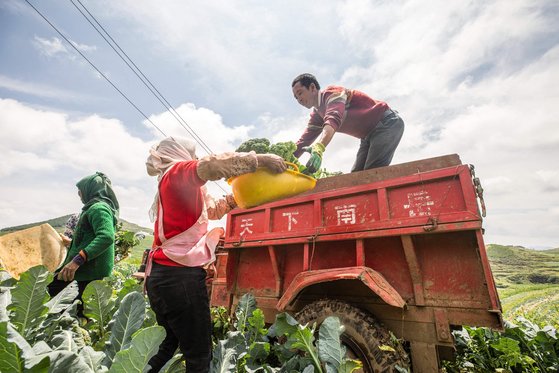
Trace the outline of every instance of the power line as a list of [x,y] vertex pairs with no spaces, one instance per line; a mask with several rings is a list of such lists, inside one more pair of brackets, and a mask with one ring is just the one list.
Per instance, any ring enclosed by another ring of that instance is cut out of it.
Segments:
[[[35,10],[35,12],[49,24],[66,42],[100,74],[118,93],[142,115],[145,119],[165,137],[167,137],[167,135],[135,104],[129,99],[127,95],[123,92],[102,72],[97,68],[95,64],[88,59],[56,26],[50,22],[48,18],[44,15],[32,4],[27,0],[24,1]],[[224,193],[228,193],[225,189],[215,181],[213,181]]]
[[[76,4],[73,0],[69,0],[73,5],[99,34],[123,61],[142,82],[148,89],[158,100],[173,116],[179,123],[201,146],[209,155],[213,153],[207,144],[196,133],[188,124],[184,119],[173,107],[165,97],[155,86],[151,81],[133,61],[95,17],[80,0],[76,0],[98,26],[96,26],[80,8]],[[99,28],[103,31],[102,33]]]
[[55,26],[36,8],[27,0],[24,0],[55,30],[76,52],[77,52],[103,77],[109,84],[131,104],[141,115],[145,117],[147,121],[155,127],[163,136],[168,137],[154,122],[149,119],[147,115],[134,104],[116,85],[91,62],[60,30]]

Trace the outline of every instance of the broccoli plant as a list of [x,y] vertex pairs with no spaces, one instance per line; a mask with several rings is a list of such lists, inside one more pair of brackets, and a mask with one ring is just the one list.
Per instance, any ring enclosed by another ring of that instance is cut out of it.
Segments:
[[295,143],[291,141],[286,142],[281,142],[274,144],[270,146],[269,152],[277,155],[282,157],[285,161],[297,164],[299,163],[297,158],[293,154],[297,148]]
[[265,138],[254,138],[246,141],[241,144],[236,150],[238,152],[248,152],[253,151],[258,154],[264,154],[269,152],[270,145],[270,141]]
[[115,236],[115,263],[116,263],[128,257],[132,248],[138,245],[145,235],[122,229],[122,222],[117,223],[117,228]]
[[165,337],[164,327],[152,325],[145,327],[147,308],[144,295],[136,291],[125,292],[119,291],[115,296],[111,287],[101,280],[91,282],[86,288],[82,298],[85,305],[85,315],[89,320],[86,325],[77,317],[78,287],[75,280],[57,295],[51,298],[46,289],[54,276],[43,266],[36,266],[23,273],[18,281],[11,279],[0,273],[0,318],[0,372],[65,372],[72,373],[141,372],[149,370],[148,361],[158,350],[159,345]]
[[264,373],[281,372],[316,372],[320,373],[337,372],[344,372],[351,373],[363,367],[361,362],[347,357],[345,349],[340,339],[343,329],[338,318],[330,317],[324,320],[316,334],[316,326],[300,325],[290,314],[283,313],[276,315],[276,322],[268,328],[265,324],[263,311],[257,307],[256,300],[252,294],[248,293],[241,296],[234,315],[234,319],[230,324],[232,330],[228,331],[223,339],[219,340],[215,346],[210,372],[260,372]]
[[[295,143],[291,141],[284,142],[280,142],[273,144],[266,138],[253,138],[242,143],[236,150],[238,152],[246,152],[253,151],[258,154],[271,153],[282,157],[287,162],[295,164],[301,173],[306,169],[293,154],[297,147]],[[318,179],[342,174],[342,172],[330,172],[323,168],[322,168],[310,176]]]

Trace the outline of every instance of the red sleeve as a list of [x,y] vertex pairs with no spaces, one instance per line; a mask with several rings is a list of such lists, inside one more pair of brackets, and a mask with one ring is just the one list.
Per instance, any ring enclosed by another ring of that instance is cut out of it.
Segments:
[[345,88],[341,87],[330,86],[322,92],[322,101],[325,106],[324,125],[330,125],[336,132],[341,126],[345,116],[346,108],[347,94]]
[[[178,163],[169,170],[163,177],[159,185],[159,189],[160,197],[163,208],[163,226],[165,237],[168,239],[190,228],[197,220],[202,212],[203,204],[203,199],[200,187],[204,185],[205,181],[199,178],[196,172],[198,161],[186,161]],[[156,219],[155,226],[155,236],[154,245],[161,245],[158,229],[158,219]]]
[[296,144],[297,147],[293,154],[298,159],[303,153],[302,148],[309,145],[322,133],[323,129],[322,123],[322,119],[318,113],[313,110],[308,125]]

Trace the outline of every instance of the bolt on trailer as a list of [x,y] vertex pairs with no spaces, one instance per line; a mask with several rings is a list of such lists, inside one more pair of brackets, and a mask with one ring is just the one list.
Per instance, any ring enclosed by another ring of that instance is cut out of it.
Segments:
[[[463,164],[455,154],[322,179],[313,190],[300,195],[245,210],[236,209],[229,213],[223,245],[217,253],[217,271],[212,283],[211,304],[232,308],[247,291],[254,295],[268,322],[273,323],[276,313],[288,311],[301,322],[320,322],[330,315],[339,316],[346,329],[341,339],[351,355],[363,361],[365,372],[392,371],[396,365],[406,366],[411,363],[414,372],[438,372],[439,358],[451,356],[454,344],[451,331],[465,325],[503,329],[501,307],[484,245],[482,219],[485,214],[482,188],[472,166]],[[393,339],[391,334],[405,342],[405,349],[400,345],[386,349]]]

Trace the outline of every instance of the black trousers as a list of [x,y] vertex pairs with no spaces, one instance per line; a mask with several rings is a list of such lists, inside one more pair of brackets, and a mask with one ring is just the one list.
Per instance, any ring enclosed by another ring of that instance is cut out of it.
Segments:
[[186,372],[191,373],[205,373],[209,372],[211,356],[211,320],[208,296],[205,281],[206,274],[205,270],[199,267],[174,267],[159,265],[154,262],[150,275],[147,279],[146,286],[149,300],[159,325],[164,327],[167,334],[156,355],[150,359],[149,364],[152,368],[151,372],[158,372],[165,363],[172,358],[178,346],[186,360]]
[[[62,291],[66,286],[71,283],[66,281],[60,280],[56,278],[48,285],[48,291],[50,296],[53,297]],[[86,281],[77,281],[78,287],[78,297],[81,302],[77,308],[77,315],[80,317],[84,317],[83,312],[84,306],[83,308],[83,303],[82,296],[84,291],[86,287],[92,280],[88,280]]]

